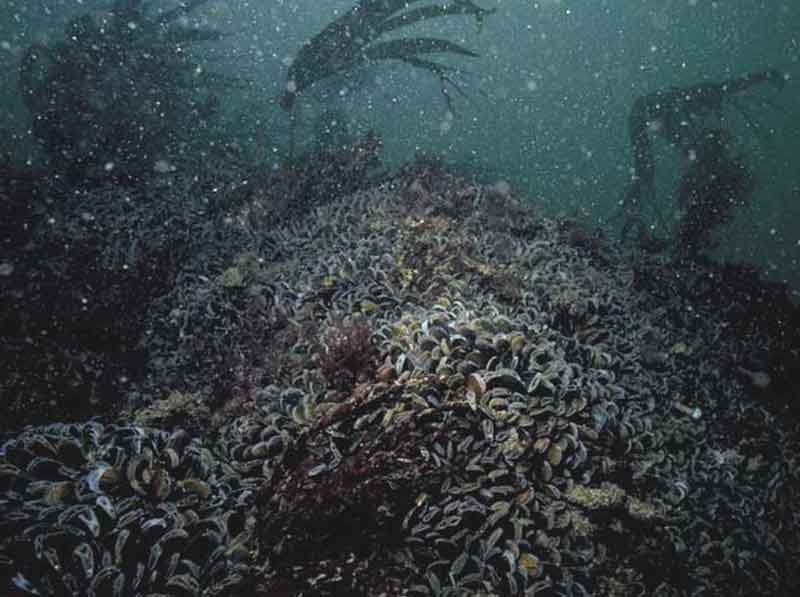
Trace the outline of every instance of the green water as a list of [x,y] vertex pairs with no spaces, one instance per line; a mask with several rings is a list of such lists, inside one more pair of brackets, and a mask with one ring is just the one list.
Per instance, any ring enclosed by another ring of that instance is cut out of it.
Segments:
[[[401,65],[379,64],[327,97],[313,91],[301,103],[300,146],[310,145],[315,116],[332,107],[341,111],[354,135],[373,127],[383,137],[386,160],[397,165],[421,151],[439,154],[465,170],[484,177],[508,180],[543,213],[568,213],[605,227],[624,194],[631,173],[626,125],[627,115],[634,98],[658,89],[720,80],[750,71],[776,68],[787,74],[787,86],[778,96],[757,92],[740,102],[749,119],[730,106],[725,112],[723,125],[732,130],[758,181],[751,203],[722,232],[718,258],[753,261],[763,266],[772,278],[800,288],[800,92],[800,3],[785,1],[710,2],[706,0],[540,1],[482,0],[480,6],[499,9],[480,31],[469,17],[443,19],[416,27],[413,33],[442,36],[476,50],[482,56],[449,62],[465,69],[457,78],[468,97],[453,94],[455,114],[447,113],[435,76]],[[225,41],[208,46],[199,53],[209,68],[238,74],[250,81],[246,88],[232,91],[224,101],[225,130],[235,142],[268,164],[284,153],[288,140],[288,119],[277,104],[288,64],[302,43],[353,4],[352,0],[297,0],[293,2],[209,2],[196,13],[202,21],[231,33]],[[16,69],[20,54],[32,43],[59,40],[67,18],[90,11],[100,20],[108,3],[1,0],[0,5],[0,132],[3,151],[34,163],[40,158],[28,133],[29,119],[16,94]],[[681,173],[675,151],[657,142],[659,161],[659,227],[678,218],[669,195]],[[779,108],[765,105],[755,97],[771,97]]]

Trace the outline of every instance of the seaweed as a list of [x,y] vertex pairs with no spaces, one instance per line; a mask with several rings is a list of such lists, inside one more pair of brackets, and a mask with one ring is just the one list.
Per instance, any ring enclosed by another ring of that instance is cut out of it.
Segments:
[[678,193],[678,204],[683,212],[679,222],[678,239],[678,255],[695,260],[704,250],[714,247],[711,236],[714,229],[730,220],[735,209],[744,205],[754,187],[754,178],[745,163],[731,154],[731,136],[723,129],[712,129],[695,145],[694,156],[679,186]]
[[152,3],[136,0],[118,0],[112,5],[108,22],[98,23],[88,14],[74,18],[66,26],[63,40],[52,45],[34,44],[25,51],[19,66],[19,87],[23,100],[31,115],[33,134],[49,158],[51,168],[71,182],[111,176],[119,180],[132,180],[169,154],[172,159],[181,142],[187,140],[188,134],[207,127],[216,110],[216,90],[233,82],[206,72],[188,56],[187,47],[204,41],[217,41],[225,35],[221,31],[184,25],[182,18],[209,0],[194,0],[163,12],[152,11]]
[[372,331],[368,323],[360,318],[352,320],[341,320],[332,322],[315,356],[315,360],[320,368],[329,387],[341,392],[350,391],[361,378],[368,377],[374,372],[377,353],[372,336]]
[[[622,232],[624,241],[634,229],[640,241],[650,242],[650,235],[643,221],[642,206],[656,204],[655,178],[656,164],[651,137],[658,136],[679,149],[688,157],[701,153],[706,155],[704,163],[693,166],[691,175],[684,179],[680,193],[686,194],[691,181],[700,181],[699,170],[706,168],[721,168],[729,173],[739,169],[740,163],[735,166],[732,159],[720,153],[721,145],[710,141],[729,134],[721,129],[710,129],[707,123],[712,115],[720,119],[727,104],[738,110],[751,129],[758,130],[755,122],[737,101],[737,97],[759,85],[768,84],[780,92],[785,82],[783,72],[772,69],[748,73],[719,82],[701,83],[684,87],[671,87],[637,97],[632,106],[628,120],[629,135],[633,156],[633,174],[630,186],[622,202],[621,211],[624,217]],[[695,237],[697,241],[708,238],[706,234],[700,235],[698,231]],[[716,152],[716,158],[710,156]]]
[[454,0],[447,4],[428,5],[410,9],[408,6],[421,0],[359,0],[355,6],[331,23],[302,46],[289,69],[285,87],[279,102],[285,110],[292,110],[298,96],[324,79],[352,72],[356,67],[384,60],[396,60],[433,73],[441,81],[441,92],[449,110],[453,111],[450,88],[463,95],[462,89],[450,76],[451,67],[427,58],[431,54],[449,54],[477,58],[476,53],[458,44],[440,38],[422,37],[380,39],[386,34],[417,23],[437,18],[460,15],[472,15],[480,29],[486,16],[495,11],[481,8],[471,0]]

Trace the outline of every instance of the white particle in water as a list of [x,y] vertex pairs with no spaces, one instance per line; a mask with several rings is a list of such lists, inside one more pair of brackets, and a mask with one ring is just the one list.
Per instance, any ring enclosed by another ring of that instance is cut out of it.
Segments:
[[167,173],[174,172],[177,168],[166,160],[157,160],[154,164],[153,168],[155,172],[160,173]]

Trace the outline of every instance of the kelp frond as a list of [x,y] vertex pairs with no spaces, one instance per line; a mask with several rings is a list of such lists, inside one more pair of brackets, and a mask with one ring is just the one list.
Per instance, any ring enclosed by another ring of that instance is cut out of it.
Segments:
[[[656,208],[656,159],[652,138],[657,135],[683,152],[686,156],[703,154],[709,156],[707,163],[701,164],[712,174],[730,182],[730,196],[745,196],[747,191],[743,182],[731,174],[745,170],[736,161],[719,148],[724,146],[717,139],[728,137],[728,131],[709,127],[713,117],[720,121],[724,108],[729,105],[740,112],[749,129],[757,133],[759,126],[735,101],[754,88],[768,84],[780,93],[786,83],[784,73],[774,69],[746,73],[718,82],[704,82],[684,87],[670,87],[636,98],[630,112],[628,122],[630,140],[633,157],[633,175],[629,189],[622,202],[620,214],[625,218],[622,233],[623,241],[630,231],[638,231],[640,236],[647,233],[643,215],[643,207]],[[706,194],[716,197],[722,195],[723,185],[719,184]],[[722,174],[712,169],[709,163],[720,169]]]
[[475,17],[478,28],[482,28],[486,16],[493,13],[495,9],[484,9],[469,1],[456,1],[447,5],[433,5],[420,7],[386,19],[381,24],[379,30],[384,33],[428,19],[441,17],[461,15],[471,15]]
[[473,57],[478,57],[477,53],[471,51],[457,44],[443,39],[415,37],[411,38],[394,39],[374,44],[364,50],[364,55],[371,60],[395,59],[401,60],[407,57],[414,57],[420,54],[439,53],[450,53]]
[[356,6],[328,25],[301,48],[289,70],[285,90],[281,98],[281,105],[288,110],[293,107],[296,97],[323,79],[347,72],[358,66],[382,60],[397,60],[432,73],[440,79],[448,108],[452,109],[446,90],[448,85],[456,87],[446,73],[450,68],[422,56],[434,53],[476,57],[476,53],[455,43],[439,38],[419,37],[379,40],[383,35],[414,24],[436,18],[463,15],[473,15],[480,29],[486,16],[495,11],[479,7],[471,0],[453,0],[447,4],[437,4],[408,8],[423,0],[359,0]]

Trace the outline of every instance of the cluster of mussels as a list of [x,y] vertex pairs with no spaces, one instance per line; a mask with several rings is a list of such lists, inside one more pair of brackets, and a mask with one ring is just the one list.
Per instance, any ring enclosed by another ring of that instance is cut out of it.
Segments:
[[[265,230],[250,216],[231,220],[254,245],[214,275],[187,275],[153,305],[147,328],[151,357],[149,380],[136,388],[139,402],[171,393],[192,420],[191,404],[225,403],[192,437],[179,429],[181,414],[171,411],[169,429],[95,424],[28,428],[6,440],[0,453],[0,582],[29,594],[458,595],[776,594],[790,586],[789,566],[798,542],[798,431],[751,396],[755,353],[770,349],[769,334],[746,337],[728,332],[719,314],[676,295],[657,299],[633,286],[638,273],[631,262],[600,240],[590,247],[570,245],[566,226],[521,209],[505,184],[484,188],[422,164],[373,189],[316,207],[305,215]],[[327,333],[348,320],[370,328],[376,356],[374,367],[329,379],[318,364]]]
[[228,595],[248,578],[253,521],[250,513],[255,494],[253,488],[220,461],[199,440],[182,431],[170,433],[144,427],[86,424],[57,424],[25,430],[0,447],[0,536],[0,581],[4,594],[119,596],[124,595]]

